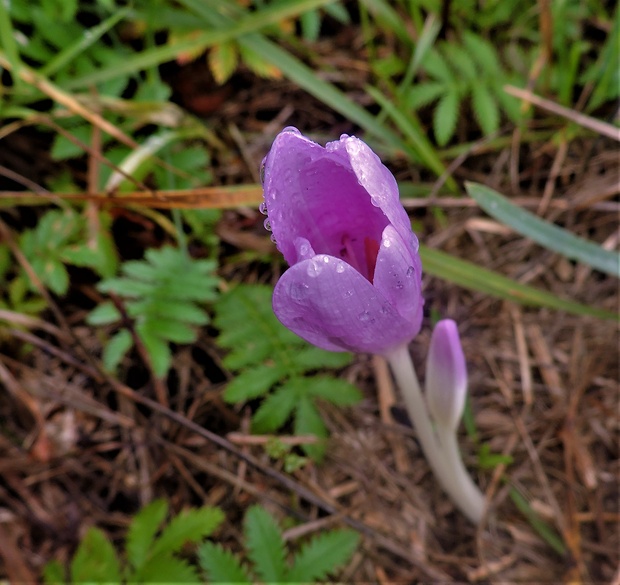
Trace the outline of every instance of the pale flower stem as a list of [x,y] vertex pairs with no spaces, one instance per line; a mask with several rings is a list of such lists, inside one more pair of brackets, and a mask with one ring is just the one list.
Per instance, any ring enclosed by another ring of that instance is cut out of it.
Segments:
[[478,524],[484,515],[485,498],[468,473],[462,461],[454,429],[439,428],[434,430],[407,346],[403,344],[385,355],[389,363],[403,395],[408,413],[413,425],[425,456],[433,472],[441,486],[450,497],[455,505],[473,522]]

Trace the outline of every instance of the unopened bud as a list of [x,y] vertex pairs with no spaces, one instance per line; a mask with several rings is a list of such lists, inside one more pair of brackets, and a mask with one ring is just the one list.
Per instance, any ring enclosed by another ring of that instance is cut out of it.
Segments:
[[467,373],[465,360],[455,320],[446,319],[438,322],[433,331],[427,360],[426,379],[426,396],[428,407],[436,423],[444,427],[456,430],[463,413],[467,391]]

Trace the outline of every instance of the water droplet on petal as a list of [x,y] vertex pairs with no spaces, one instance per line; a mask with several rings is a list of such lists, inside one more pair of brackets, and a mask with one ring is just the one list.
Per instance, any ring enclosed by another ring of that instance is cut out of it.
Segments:
[[322,259],[325,264],[328,264],[330,259],[329,260],[329,256],[323,256]]
[[322,266],[320,262],[316,259],[313,259],[309,262],[307,270],[307,274],[312,277],[317,277],[320,273],[322,270]]
[[259,208],[259,212],[264,215],[267,215],[268,213],[266,201],[265,203],[264,201],[260,203]]
[[391,241],[389,238],[384,238],[382,242],[382,244],[385,248],[389,248],[390,247],[392,242]]
[[401,290],[405,287],[404,286],[403,282],[399,280],[396,284],[396,288],[399,290]]
[[343,262],[339,262],[336,267],[336,272],[340,274],[344,272],[345,268],[345,266]]
[[291,133],[299,135],[301,135],[301,132],[296,127],[292,126],[286,126],[282,131],[282,133]]
[[275,237],[274,234],[271,234],[270,239],[275,245],[277,242]]
[[307,284],[299,282],[293,282],[289,288],[289,293],[291,297],[295,300],[302,300],[308,296],[309,287]]
[[272,228],[271,223],[269,218],[266,218],[263,223],[264,227],[267,231],[272,231]]
[[342,295],[343,298],[349,298],[353,296],[353,291],[351,290],[346,290]]
[[349,135],[345,133],[344,133],[340,135],[340,139],[341,141],[345,140],[349,138]]
[[406,276],[409,277],[413,276],[414,272],[415,272],[415,268],[413,266],[409,266],[406,272]]
[[358,315],[358,317],[361,322],[369,322],[371,317],[370,318],[370,314],[368,311],[364,311]]
[[266,157],[265,157],[262,162],[260,167],[259,176],[260,184],[263,185],[264,183],[265,175]]

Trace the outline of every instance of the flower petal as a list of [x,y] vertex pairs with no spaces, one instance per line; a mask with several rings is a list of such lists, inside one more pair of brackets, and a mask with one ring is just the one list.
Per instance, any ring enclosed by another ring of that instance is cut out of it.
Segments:
[[357,257],[363,258],[365,237],[379,241],[382,230],[388,223],[388,219],[380,208],[373,205],[366,189],[362,186],[353,170],[343,142],[331,143],[325,148],[305,138],[296,131],[290,129],[279,134],[265,160],[264,183],[264,195],[272,231],[278,247],[290,266],[297,261],[294,243],[297,237],[305,237],[316,252],[340,257],[345,245]]
[[426,385],[426,396],[428,407],[436,423],[455,431],[461,419],[464,408],[467,391],[467,369],[456,323],[450,319],[444,319],[437,323],[433,331],[427,359]]
[[417,241],[411,229],[411,224],[399,198],[398,186],[393,175],[376,154],[361,140],[355,137],[341,138],[349,157],[350,163],[359,183],[368,193],[374,206],[380,208],[387,218],[405,240],[413,239],[417,251]]
[[279,320],[288,328],[307,341],[321,348],[333,351],[345,351],[383,353],[412,338],[412,326],[410,322],[402,318],[377,289],[355,269],[338,258],[321,253],[313,258],[297,263],[284,273],[276,285],[273,297],[273,309]]
[[375,268],[373,285],[395,308],[402,317],[411,323],[411,337],[416,336],[420,329],[423,313],[423,298],[421,294],[421,274],[422,268],[419,256],[410,243],[408,245],[393,226],[389,225],[384,229]]

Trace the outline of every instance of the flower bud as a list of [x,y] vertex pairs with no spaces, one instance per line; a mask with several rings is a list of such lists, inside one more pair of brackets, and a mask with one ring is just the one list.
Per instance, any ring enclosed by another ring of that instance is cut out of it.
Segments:
[[264,197],[269,216],[269,224],[278,248],[290,266],[277,283],[274,291],[273,306],[275,314],[284,325],[307,341],[327,350],[377,353],[382,354],[410,341],[419,332],[422,320],[421,267],[417,239],[412,231],[410,221],[400,201],[396,180],[374,152],[360,139],[345,135],[323,147],[302,136],[298,130],[288,127],[279,134],[264,162]]
[[456,430],[463,413],[467,391],[467,375],[465,359],[462,349],[456,323],[449,318],[438,322],[433,331],[427,360],[426,381],[426,398],[429,409],[436,423],[446,428]]

